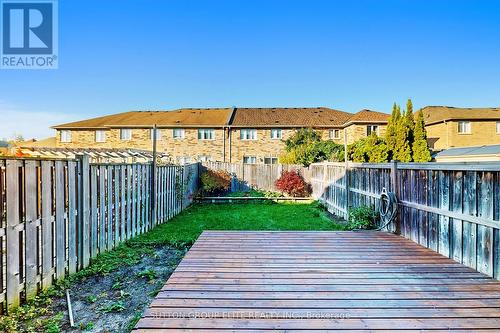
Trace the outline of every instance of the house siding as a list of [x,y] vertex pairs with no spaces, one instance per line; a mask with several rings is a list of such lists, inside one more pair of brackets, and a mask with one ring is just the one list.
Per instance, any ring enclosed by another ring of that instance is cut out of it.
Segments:
[[[486,145],[500,144],[500,135],[496,131],[496,121],[470,121],[471,127],[471,134],[464,134],[458,133],[458,121],[450,121],[429,125],[426,126],[428,141],[430,148],[436,150],[440,150],[455,147],[466,147]],[[459,120],[463,122],[467,120]]]

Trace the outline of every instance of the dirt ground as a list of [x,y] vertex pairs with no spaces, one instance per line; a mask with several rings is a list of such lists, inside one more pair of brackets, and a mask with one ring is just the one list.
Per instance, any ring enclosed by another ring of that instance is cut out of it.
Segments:
[[64,318],[61,332],[128,332],[134,327],[135,323],[171,274],[182,258],[184,252],[168,247],[156,248],[154,255],[144,257],[139,264],[123,267],[104,276],[92,276],[72,284],[70,291],[75,327],[70,328],[66,299],[62,298],[54,300],[54,310],[64,312]]

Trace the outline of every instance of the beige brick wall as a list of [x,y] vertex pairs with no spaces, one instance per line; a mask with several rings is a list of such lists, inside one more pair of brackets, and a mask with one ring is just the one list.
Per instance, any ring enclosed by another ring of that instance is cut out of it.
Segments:
[[[350,144],[354,143],[354,142],[367,136],[367,126],[371,124],[353,124],[345,128],[347,132],[347,143]],[[386,125],[376,124],[372,124],[378,126],[378,134],[380,137],[384,137],[386,132]]]
[[[161,128],[157,148],[159,152],[168,153],[175,161],[182,157],[190,157],[193,161],[202,156],[207,156],[214,161],[224,161],[224,129],[215,129],[215,140],[198,140],[198,128],[184,128],[184,139],[173,139],[173,128]],[[240,129],[231,129],[231,148],[229,143],[228,130],[226,130],[225,154],[226,160],[236,163],[242,162],[244,156],[257,156],[257,163],[264,163],[264,157],[277,157],[285,150],[283,141],[293,135],[297,129],[282,129],[282,139],[271,139],[271,129],[257,129],[257,140],[240,140]],[[106,141],[101,143],[95,141],[95,130],[72,130],[72,143],[63,143],[60,139],[60,130],[57,134],[57,146],[72,148],[128,148],[148,150],[152,150],[152,141],[150,135],[150,129],[142,128],[133,128],[132,133],[132,139],[127,141],[120,140],[120,129],[112,129],[106,130]],[[366,125],[351,125],[347,129],[349,143],[366,136]],[[330,129],[316,129],[321,135],[324,140],[330,139],[329,134]],[[344,130],[340,128],[340,138],[332,140],[339,144],[343,144]],[[380,126],[380,134],[385,135],[385,126]]]
[[500,134],[496,132],[496,120],[491,121],[470,121],[471,130],[471,134],[462,134],[458,133],[458,121],[451,121],[444,123],[435,124],[426,126],[428,141],[431,148],[438,150],[454,147],[462,147],[486,145],[500,144]]
[[[238,163],[242,162],[244,156],[255,156],[257,159],[257,163],[264,163],[264,157],[278,157],[284,150],[285,145],[283,141],[289,138],[295,133],[297,129],[282,129],[282,139],[271,139],[271,129],[256,129],[257,133],[257,140],[244,140],[240,139],[240,129],[231,129],[231,133],[232,137],[231,142],[231,162]],[[316,129],[321,135],[322,139],[329,140],[329,129]],[[340,144],[343,142],[343,130],[341,130],[340,139],[334,141]]]
[[[222,129],[214,129],[215,133],[215,140],[198,140],[198,129],[184,129],[184,139],[173,139],[173,129],[160,129],[160,137],[157,144],[157,151],[167,153],[175,159],[182,157],[189,157],[193,160],[201,156],[209,156],[213,160],[223,161],[224,137],[224,133]],[[132,139],[125,141],[120,139],[120,129],[111,129],[106,131],[106,141],[102,143],[95,142],[95,131],[89,130],[72,130],[72,143],[63,143],[60,139],[60,132],[57,133],[57,147],[80,148],[128,148],[148,150],[152,150],[152,143],[150,129],[137,129],[132,129]]]

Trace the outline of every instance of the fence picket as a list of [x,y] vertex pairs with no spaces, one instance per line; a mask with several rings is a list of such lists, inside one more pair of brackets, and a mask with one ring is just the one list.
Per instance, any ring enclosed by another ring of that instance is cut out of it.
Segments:
[[[37,209],[38,197],[34,195],[26,195],[26,220],[25,229],[26,249],[37,249],[38,229],[37,225],[38,215]],[[38,251],[25,251],[26,258],[25,262],[26,296],[29,298],[36,295],[38,289],[37,285],[38,269]],[[25,189],[26,193],[38,193],[38,188],[37,183],[38,179],[37,162],[31,160],[25,162]]]
[[15,160],[9,160],[6,164],[6,169],[7,175],[6,179],[7,195],[6,201],[7,207],[7,230],[6,237],[7,243],[6,245],[9,250],[7,252],[7,274],[6,272],[7,304],[8,308],[14,308],[20,304],[20,287],[21,283],[20,276],[21,272],[20,270],[19,249],[21,228],[19,212],[20,211],[19,194],[19,161]]

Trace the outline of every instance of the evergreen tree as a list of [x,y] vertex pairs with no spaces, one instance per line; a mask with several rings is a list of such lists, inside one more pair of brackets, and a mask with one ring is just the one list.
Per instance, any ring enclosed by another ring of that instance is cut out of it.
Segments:
[[416,162],[427,162],[431,161],[431,155],[427,143],[427,138],[425,126],[424,118],[422,110],[417,111],[417,117],[415,122],[413,147],[413,160]]
[[388,150],[390,151],[391,157],[394,151],[395,153],[396,143],[396,130],[399,120],[401,117],[400,109],[399,106],[394,103],[393,106],[391,117],[389,119],[388,124],[386,130],[385,138]]
[[413,119],[413,116],[409,116],[407,112],[403,112],[403,116],[399,118],[396,124],[395,145],[392,156],[393,159],[403,162],[411,162],[411,149],[410,134],[410,130],[412,126],[409,124],[411,119]]
[[412,144],[414,140],[414,134],[415,122],[413,112],[413,107],[411,99],[407,99],[407,107],[405,115],[405,122],[409,132],[408,135],[408,141]]

